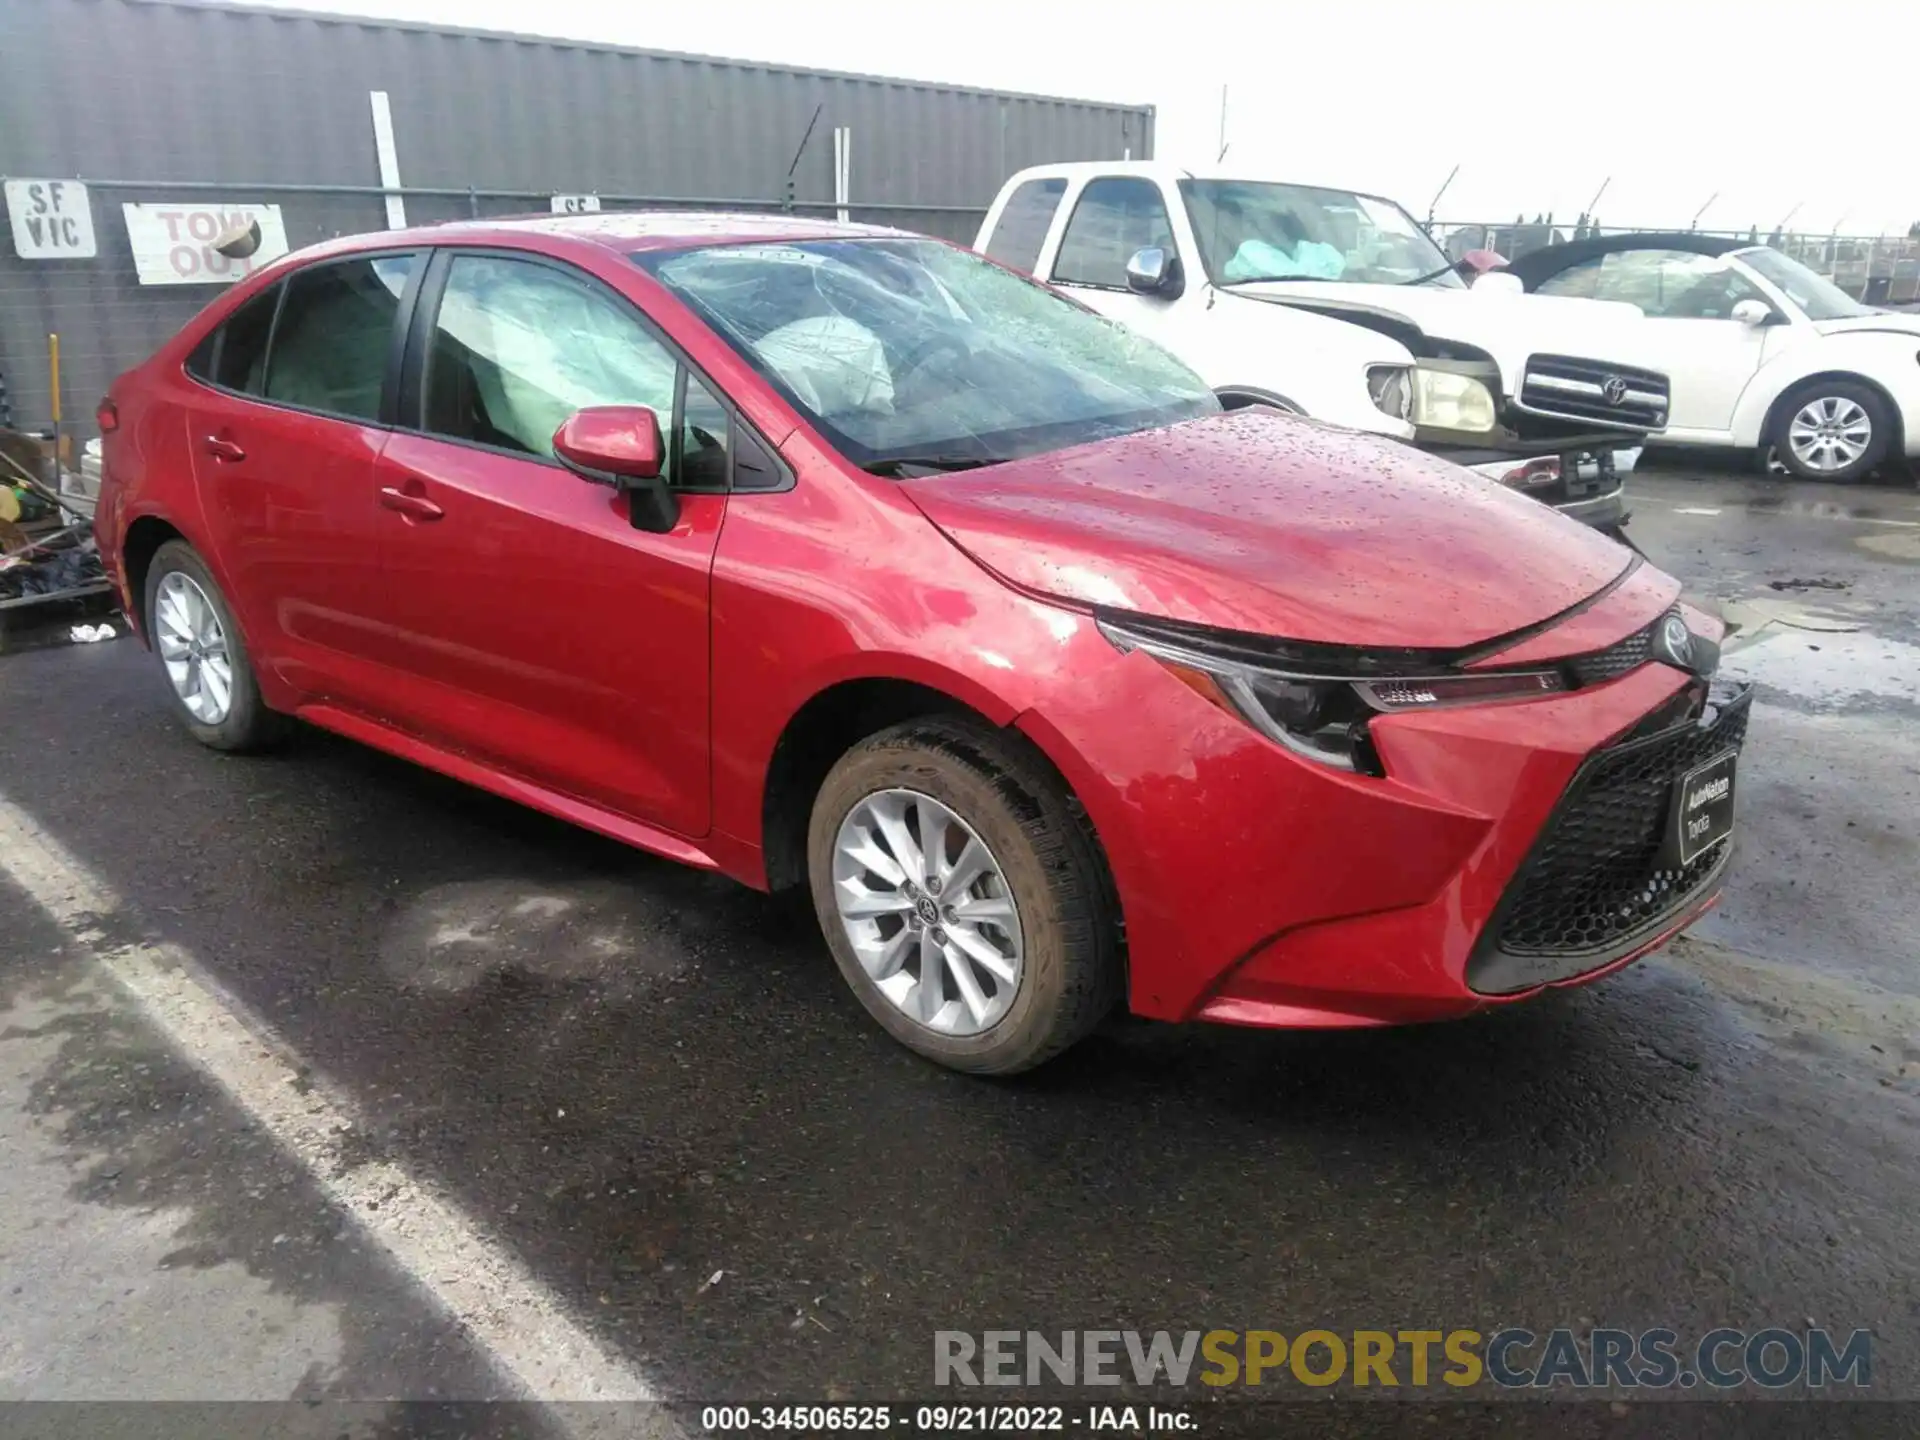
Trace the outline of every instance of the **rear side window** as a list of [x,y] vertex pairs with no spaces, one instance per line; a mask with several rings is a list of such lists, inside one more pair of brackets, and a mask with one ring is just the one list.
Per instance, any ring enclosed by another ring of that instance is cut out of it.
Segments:
[[393,347],[400,303],[416,257],[403,254],[322,264],[296,273],[287,282],[287,295],[274,331],[264,398],[298,407],[371,422],[379,418],[381,396]]
[[1030,276],[1036,267],[1045,239],[1066,188],[1065,178],[1030,180],[1019,185],[1010,196],[986,244],[984,252],[989,258]]
[[1140,177],[1107,177],[1091,181],[1083,190],[1064,233],[1054,269],[1055,280],[1119,289],[1126,288],[1125,264],[1137,250],[1150,247],[1175,248],[1172,229],[1158,185]]
[[276,284],[247,302],[234,312],[216,334],[218,341],[215,354],[206,362],[213,366],[212,381],[221,387],[256,396],[260,394],[265,371],[268,342],[281,287]]

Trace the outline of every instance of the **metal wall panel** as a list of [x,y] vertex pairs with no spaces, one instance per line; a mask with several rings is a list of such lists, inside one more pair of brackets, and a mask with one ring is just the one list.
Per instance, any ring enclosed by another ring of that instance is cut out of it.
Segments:
[[91,198],[100,254],[95,261],[20,261],[0,236],[0,358],[17,422],[39,427],[50,415],[45,336],[60,332],[67,413],[85,416],[114,373],[139,360],[215,294],[211,287],[139,287],[119,204],[207,198],[166,185],[219,183],[218,199],[278,202],[293,246],[386,223],[377,195],[262,193],[259,183],[371,188],[379,183],[367,92],[389,92],[403,185],[482,192],[468,197],[405,197],[411,223],[545,208],[545,195],[568,192],[781,205],[790,164],[817,106],[820,117],[793,176],[795,200],[813,210],[832,200],[833,128],[851,126],[853,216],[969,241],[1001,181],[1018,167],[1047,161],[1151,155],[1153,110],[549,40],[175,0],[0,0],[0,175],[142,182],[135,188],[94,188]]

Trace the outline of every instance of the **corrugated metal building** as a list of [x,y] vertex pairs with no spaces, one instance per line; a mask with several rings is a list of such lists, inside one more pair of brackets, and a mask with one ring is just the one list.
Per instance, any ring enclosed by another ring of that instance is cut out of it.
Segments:
[[692,200],[707,205],[833,209],[835,128],[849,128],[851,216],[968,240],[1000,184],[1011,171],[1040,161],[1152,155],[1152,107],[1127,107],[518,36],[175,0],[0,0],[0,177],[88,180],[97,258],[24,260],[0,239],[0,362],[16,423],[39,428],[52,416],[46,336],[60,333],[65,411],[86,416],[112,374],[145,355],[214,294],[212,285],[139,285],[122,203],[278,203],[291,246],[387,225],[369,92],[386,91],[408,222],[545,209],[552,193],[597,193],[607,209]]

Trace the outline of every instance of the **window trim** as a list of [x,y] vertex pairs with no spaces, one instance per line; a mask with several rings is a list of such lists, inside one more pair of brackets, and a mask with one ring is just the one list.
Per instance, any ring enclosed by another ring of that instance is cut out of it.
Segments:
[[228,325],[237,313],[271,290],[277,291],[266,344],[266,364],[261,376],[263,387],[271,368],[272,355],[290,282],[297,276],[344,263],[410,257],[418,261],[431,261],[427,247],[407,246],[366,250],[325,257],[281,274],[267,287],[237,304],[218,322],[208,377],[194,376],[185,363],[202,342],[197,342],[181,362],[181,373],[194,384],[224,396],[284,412],[315,416],[348,424],[389,430],[396,428],[392,418],[398,394],[397,361],[411,326],[427,263],[417,263],[410,271],[398,303],[382,380],[380,405],[374,418],[298,405],[226,386],[216,380],[223,359]]
[[1167,225],[1174,259],[1184,267],[1184,257],[1180,254],[1179,233],[1173,222],[1173,209],[1167,203],[1166,192],[1159,181],[1149,176],[1120,174],[1106,174],[1089,177],[1074,194],[1073,205],[1060,232],[1060,241],[1055,247],[1048,280],[1044,283],[1111,293],[1134,294],[1128,285],[1107,285],[1091,281],[1060,278],[1058,273],[1061,256],[1075,220],[1089,190],[1103,181],[1117,180],[1144,185],[1152,191],[1160,202]]
[[[672,414],[666,418],[662,440],[677,460],[679,418],[682,413],[685,377],[694,374],[728,414],[730,425],[728,483],[724,486],[684,487],[676,483],[670,487],[675,495],[758,495],[782,493],[796,487],[796,473],[772,443],[743,414],[735,400],[641,306],[599,276],[578,265],[538,251],[491,245],[443,245],[432,247],[421,290],[410,316],[402,353],[393,429],[402,433],[564,471],[559,460],[429,430],[424,423],[425,384],[427,356],[453,261],[462,256],[518,261],[551,270],[592,287],[636,319],[643,330],[664,348],[676,365]],[[760,440],[761,448],[772,457],[782,479],[778,486],[735,490],[732,479],[731,427],[741,427]]]

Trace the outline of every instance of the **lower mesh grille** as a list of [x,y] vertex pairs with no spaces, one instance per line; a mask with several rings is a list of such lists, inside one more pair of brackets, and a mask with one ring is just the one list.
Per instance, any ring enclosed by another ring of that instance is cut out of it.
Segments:
[[1496,957],[1528,956],[1591,959],[1591,964],[1551,966],[1554,978],[1606,963],[1611,953],[1623,953],[1694,899],[1722,864],[1729,844],[1719,843],[1683,868],[1667,867],[1661,858],[1674,783],[1686,772],[1744,741],[1751,692],[1742,692],[1704,724],[1692,720],[1597,753],[1578,773],[1520,871],[1468,975],[1478,990],[1476,969],[1513,971]]

